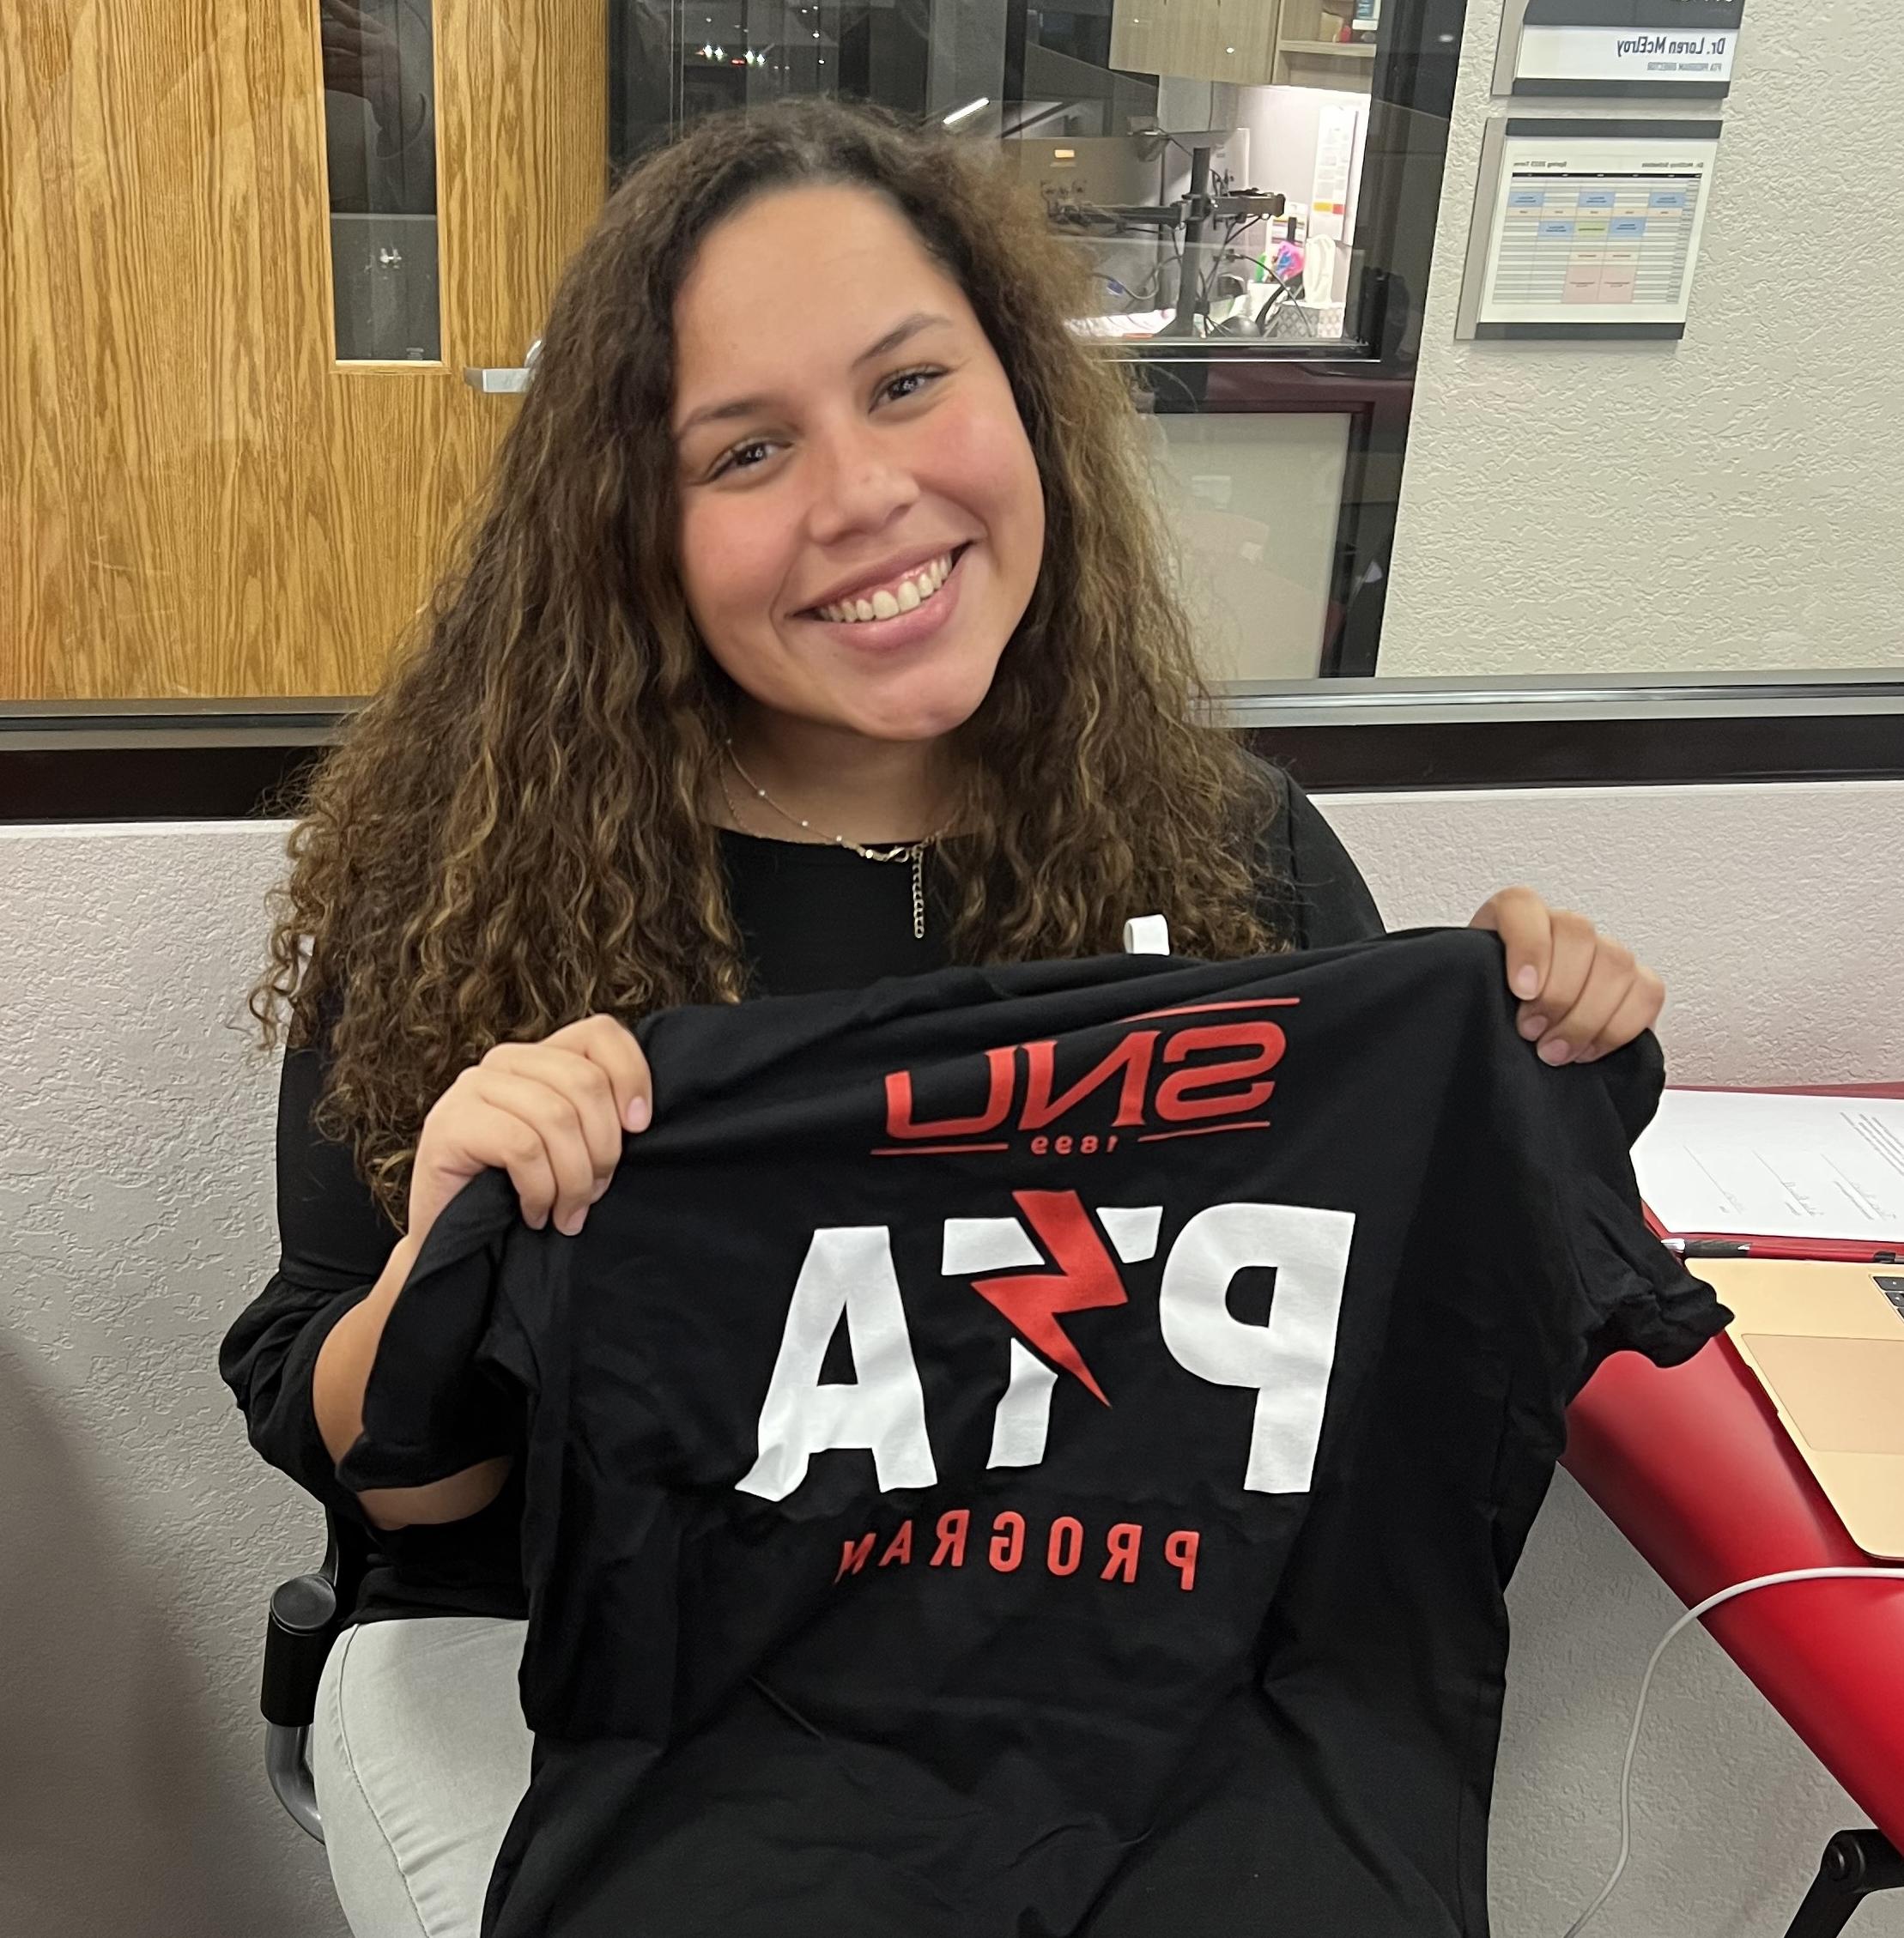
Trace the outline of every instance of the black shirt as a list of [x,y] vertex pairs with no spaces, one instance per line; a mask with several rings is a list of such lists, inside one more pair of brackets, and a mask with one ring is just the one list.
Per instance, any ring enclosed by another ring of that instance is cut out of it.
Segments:
[[[356,1172],[349,1147],[318,1136],[309,1121],[324,1080],[322,1046],[288,1050],[283,1058],[276,1140],[281,1257],[276,1272],[232,1326],[221,1348],[221,1371],[244,1412],[252,1445],[317,1498],[367,1532],[373,1558],[356,1611],[358,1620],[445,1614],[526,1614],[519,1547],[523,1497],[519,1462],[496,1499],[479,1513],[451,1524],[370,1530],[354,1493],[341,1487],[317,1426],[310,1390],[317,1357],[331,1326],[372,1289],[399,1236]],[[882,978],[938,969],[944,962],[944,923],[929,921],[924,940],[913,937],[910,871],[905,865],[871,863],[835,847],[777,841],[728,832],[721,838],[735,914],[747,943],[756,991],[771,996],[864,987]],[[1301,949],[1380,935],[1383,924],[1366,884],[1327,822],[1295,784],[1283,780],[1284,805],[1264,835],[1265,908]]]
[[[1671,1365],[1696,1351],[1727,1315],[1645,1227],[1626,1150],[1658,1103],[1663,1065],[1650,1033],[1597,1065],[1549,1070],[1519,1038],[1497,937],[1440,929],[1327,950],[1223,963],[1125,957],[945,970],[858,991],[668,1010],[640,1021],[658,1105],[575,1240],[524,1226],[506,1172],[484,1172],[443,1211],[389,1317],[343,1477],[361,1488],[424,1484],[503,1449],[502,1419],[526,1419],[525,1714],[537,1735],[531,1784],[504,1841],[485,1914],[490,1938],[1035,1938],[1185,1930],[1424,1938],[1483,1933],[1487,1813],[1507,1650],[1503,1590],[1564,1440],[1564,1408],[1600,1355],[1628,1347]],[[1213,1869],[1200,1845],[1234,1833]]]

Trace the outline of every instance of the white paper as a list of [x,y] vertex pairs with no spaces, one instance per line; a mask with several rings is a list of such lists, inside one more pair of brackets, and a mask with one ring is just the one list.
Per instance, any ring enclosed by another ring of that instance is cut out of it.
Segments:
[[1155,336],[1174,317],[1174,309],[1164,308],[1145,312],[1113,314],[1067,319],[1068,326],[1079,335],[1113,338]]
[[1668,1232],[1904,1244],[1904,1099],[1806,1096],[1667,1089],[1656,1119],[1634,1146],[1634,1164],[1642,1197]]
[[1361,112],[1358,106],[1331,104],[1323,109],[1319,118],[1316,154],[1310,203],[1309,235],[1346,240],[1351,176]]

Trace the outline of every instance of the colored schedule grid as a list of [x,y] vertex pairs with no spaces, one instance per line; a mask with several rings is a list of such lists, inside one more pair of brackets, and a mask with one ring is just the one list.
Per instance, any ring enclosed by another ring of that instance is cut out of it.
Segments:
[[1582,173],[1564,175],[1514,176],[1509,185],[1500,233],[1489,305],[1590,305],[1677,304],[1682,298],[1697,215],[1701,177]]

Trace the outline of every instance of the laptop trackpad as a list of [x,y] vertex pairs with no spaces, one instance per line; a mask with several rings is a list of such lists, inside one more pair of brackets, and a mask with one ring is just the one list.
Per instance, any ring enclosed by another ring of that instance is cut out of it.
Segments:
[[1904,1341],[1755,1334],[1743,1334],[1743,1340],[1800,1436],[1819,1452],[1904,1455]]

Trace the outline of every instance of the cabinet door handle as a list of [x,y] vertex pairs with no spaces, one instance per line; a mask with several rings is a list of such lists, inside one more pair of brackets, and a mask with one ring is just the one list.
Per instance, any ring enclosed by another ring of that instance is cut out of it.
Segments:
[[464,366],[463,372],[464,382],[479,391],[488,394],[518,393],[527,388],[541,349],[541,339],[537,338],[529,346],[523,365],[517,366]]

